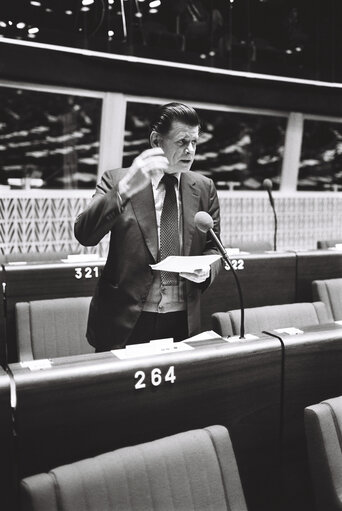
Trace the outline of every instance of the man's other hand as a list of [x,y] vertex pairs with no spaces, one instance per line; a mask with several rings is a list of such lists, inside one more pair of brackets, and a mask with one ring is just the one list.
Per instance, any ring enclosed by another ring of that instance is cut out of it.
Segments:
[[210,273],[210,267],[208,266],[207,268],[203,269],[197,270],[194,272],[189,273],[187,272],[182,272],[178,275],[189,280],[195,283],[201,283],[203,282],[209,277]]

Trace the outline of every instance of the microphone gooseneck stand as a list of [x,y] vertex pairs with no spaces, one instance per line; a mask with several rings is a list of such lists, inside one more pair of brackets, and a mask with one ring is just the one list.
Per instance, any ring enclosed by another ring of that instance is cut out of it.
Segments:
[[273,243],[274,251],[277,251],[277,226],[278,226],[276,210],[275,209],[274,199],[271,191],[273,187],[273,184],[271,180],[266,178],[265,180],[264,178],[263,185],[265,189],[266,189],[268,194],[271,207],[273,211],[274,221],[274,234]]
[[[244,307],[242,291],[238,277],[235,270],[232,265],[228,255],[226,251],[221,242],[213,230],[213,219],[208,213],[200,211],[195,216],[195,224],[198,229],[203,232],[208,232],[217,247],[223,258],[225,262],[231,270],[233,274],[236,284],[238,290],[240,305],[240,339],[245,339],[244,316]],[[227,269],[226,265],[225,267],[226,271]]]

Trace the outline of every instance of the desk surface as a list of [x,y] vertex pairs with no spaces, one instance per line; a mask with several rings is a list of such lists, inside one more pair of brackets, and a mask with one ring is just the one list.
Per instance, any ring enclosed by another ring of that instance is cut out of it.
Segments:
[[[277,495],[277,456],[279,452],[280,383],[281,349],[279,341],[271,337],[263,337],[258,340],[231,344],[225,341],[209,341],[189,351],[123,361],[108,353],[53,359],[51,369],[32,371],[17,364],[10,364],[17,390],[17,405],[15,413],[15,425],[17,434],[19,470],[22,476],[45,470],[51,467],[120,447],[151,440],[181,431],[216,424],[226,425],[230,432],[250,510],[265,509],[274,511]],[[162,381],[157,385],[151,384],[151,374],[160,371]],[[173,366],[174,383],[165,378]],[[136,388],[139,381],[147,387]],[[268,481],[264,492],[259,490]]]

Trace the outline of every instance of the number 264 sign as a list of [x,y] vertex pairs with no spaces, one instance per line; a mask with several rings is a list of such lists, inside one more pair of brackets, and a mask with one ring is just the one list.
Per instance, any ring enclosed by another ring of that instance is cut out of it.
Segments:
[[136,381],[135,384],[135,389],[138,390],[143,389],[147,387],[146,381],[150,381],[151,384],[156,387],[164,383],[169,383],[173,384],[176,379],[175,373],[174,366],[170,366],[164,375],[161,370],[162,369],[156,368],[151,369],[149,373],[141,370],[136,371],[134,377]]

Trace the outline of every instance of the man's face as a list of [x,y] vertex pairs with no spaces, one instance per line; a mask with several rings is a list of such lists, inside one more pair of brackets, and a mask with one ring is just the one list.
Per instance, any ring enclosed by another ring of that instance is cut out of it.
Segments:
[[170,131],[165,135],[160,138],[160,145],[164,152],[169,162],[169,166],[165,172],[172,174],[189,171],[195,157],[196,147],[199,136],[199,126],[193,127],[178,121],[173,121]]

